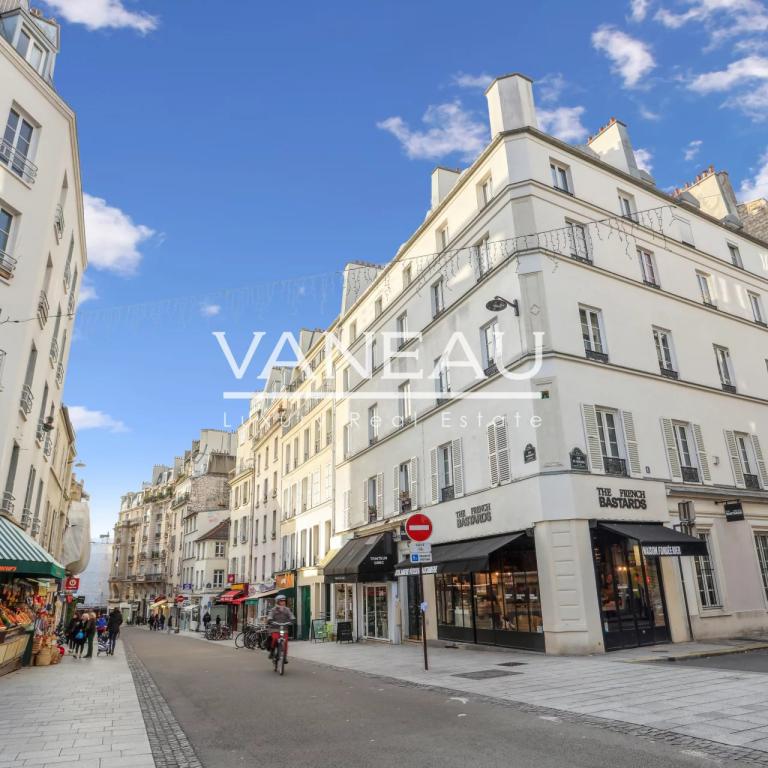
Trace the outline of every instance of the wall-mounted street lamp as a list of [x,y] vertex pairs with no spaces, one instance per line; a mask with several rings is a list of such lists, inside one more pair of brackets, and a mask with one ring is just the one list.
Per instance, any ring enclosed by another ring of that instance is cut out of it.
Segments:
[[485,303],[486,309],[492,312],[499,312],[509,307],[514,310],[515,316],[519,316],[519,305],[517,299],[511,301],[496,295],[494,298]]

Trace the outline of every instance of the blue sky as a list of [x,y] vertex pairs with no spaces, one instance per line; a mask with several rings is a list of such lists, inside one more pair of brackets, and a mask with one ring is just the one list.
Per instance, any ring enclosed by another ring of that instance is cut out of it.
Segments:
[[[255,329],[276,337],[282,330],[325,325],[338,313],[340,271],[351,258],[385,263],[423,218],[429,203],[429,175],[434,164],[466,165],[488,138],[483,88],[492,76],[518,70],[534,78],[542,128],[576,144],[614,115],[627,123],[643,164],[665,190],[683,183],[709,164],[729,171],[735,187],[748,198],[768,195],[768,7],[757,0],[640,0],[621,2],[465,2],[207,3],[189,0],[39,0],[62,24],[62,50],[55,75],[58,90],[77,112],[91,264],[71,355],[64,401],[72,407],[96,533],[111,529],[121,494],[148,477],[152,466],[182,452],[202,428],[236,424],[246,407],[222,400],[222,390],[239,388],[211,333],[224,329],[236,355],[245,350]],[[257,353],[246,387],[257,388],[256,372],[265,355]]]

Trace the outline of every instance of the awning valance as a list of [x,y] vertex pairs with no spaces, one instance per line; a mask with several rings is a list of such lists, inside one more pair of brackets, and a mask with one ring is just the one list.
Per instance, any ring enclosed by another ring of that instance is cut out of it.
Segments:
[[[486,538],[469,540],[436,545],[432,546],[432,565],[424,565],[424,572],[457,573],[466,573],[489,570],[489,555],[510,543],[524,536],[524,531]],[[397,564],[397,570],[402,572],[395,575],[410,575],[410,569],[415,567],[407,560]]]
[[65,578],[65,569],[47,551],[7,517],[0,516],[0,573],[7,573],[23,576],[44,576],[56,578]]
[[353,539],[347,542],[324,568],[325,582],[346,583],[366,582],[391,579],[396,560],[395,547],[391,532],[382,533]]
[[255,594],[248,597],[245,601],[245,605],[256,605],[259,599],[266,598],[273,598],[278,594],[286,595],[284,596],[289,599],[295,597],[295,588],[279,589],[276,588],[272,590]]
[[[216,597],[215,602],[221,604],[238,604],[247,598],[247,593],[243,590],[226,590]],[[242,600],[238,599],[242,598]]]
[[703,540],[665,526],[660,523],[648,523],[598,522],[597,527],[623,537],[636,540],[640,543],[642,553],[646,556],[695,556],[708,554],[706,544]]

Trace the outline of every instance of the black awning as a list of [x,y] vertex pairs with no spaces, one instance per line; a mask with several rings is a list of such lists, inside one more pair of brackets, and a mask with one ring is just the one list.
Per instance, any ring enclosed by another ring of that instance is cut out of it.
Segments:
[[[488,570],[490,555],[510,543],[526,535],[523,531],[515,533],[481,539],[475,539],[437,545],[432,546],[432,564],[424,564],[424,572],[457,573],[465,573]],[[397,575],[410,575],[410,571],[405,570],[415,568],[408,560],[397,564],[396,569],[403,572]]]
[[345,544],[338,553],[323,569],[326,582],[337,582],[350,583],[383,580],[392,578],[396,559],[394,542],[390,531],[369,536],[353,539]]
[[641,546],[642,553],[647,556],[695,556],[708,554],[706,543],[701,539],[683,533],[658,523],[648,523],[598,522],[598,528],[608,531],[626,538],[637,540]]

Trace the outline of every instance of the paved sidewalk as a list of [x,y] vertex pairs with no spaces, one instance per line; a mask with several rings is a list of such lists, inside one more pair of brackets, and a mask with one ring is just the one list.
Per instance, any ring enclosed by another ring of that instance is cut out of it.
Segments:
[[80,768],[156,768],[134,683],[126,659],[121,639],[113,656],[77,660],[67,655],[56,666],[23,668],[0,679],[0,768],[51,768],[71,765]]

